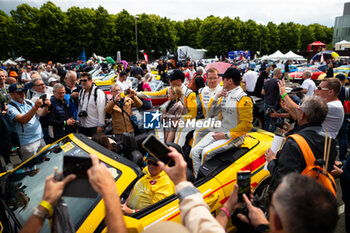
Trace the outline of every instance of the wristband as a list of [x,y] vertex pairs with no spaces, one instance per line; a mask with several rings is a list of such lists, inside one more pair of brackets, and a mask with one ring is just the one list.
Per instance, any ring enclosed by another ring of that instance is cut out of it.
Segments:
[[135,209],[132,209],[133,213],[137,212],[135,210]]
[[52,205],[48,202],[44,200],[42,200],[39,205],[43,207],[48,210],[49,214],[49,216],[50,218],[53,214],[53,209]]
[[38,108],[35,104],[33,107],[34,108],[37,110],[39,109],[39,106]]
[[67,123],[68,122],[64,121],[64,127],[66,127]]
[[224,207],[223,206],[220,210],[224,212],[229,220],[231,217],[229,211]]
[[282,101],[283,99],[284,101],[284,97],[289,94],[285,93],[281,96]]

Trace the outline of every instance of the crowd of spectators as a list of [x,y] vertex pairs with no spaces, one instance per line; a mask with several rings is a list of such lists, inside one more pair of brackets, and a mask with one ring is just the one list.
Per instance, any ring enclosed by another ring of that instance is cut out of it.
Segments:
[[[337,204],[334,196],[323,187],[310,178],[298,175],[307,167],[302,151],[294,138],[288,136],[298,134],[306,140],[316,159],[321,159],[324,152],[325,131],[331,138],[331,153],[327,169],[335,178],[340,178],[345,206],[346,228],[349,233],[349,201],[346,196],[349,192],[349,157],[347,151],[348,118],[343,106],[349,97],[344,75],[333,76],[332,64],[328,65],[327,78],[323,79],[317,87],[311,79],[311,74],[308,70],[303,73],[303,82],[300,88],[301,97],[287,93],[284,79],[289,77],[275,66],[262,66],[259,74],[248,66],[243,74],[239,66],[234,65],[226,70],[221,80],[218,70],[214,68],[207,70],[190,61],[178,64],[167,63],[160,60],[156,68],[162,81],[170,86],[157,92],[153,92],[150,83],[154,77],[144,61],[135,63],[130,67],[118,64],[114,67],[117,73],[116,83],[110,87],[111,99],[95,84],[89,71],[93,70],[97,64],[90,62],[83,66],[38,63],[38,65],[10,66],[0,70],[0,100],[3,104],[1,108],[1,126],[6,127],[7,139],[6,148],[0,152],[6,163],[5,169],[9,170],[22,161],[26,160],[41,150],[46,144],[51,143],[72,132],[78,132],[95,139],[105,131],[106,112],[111,119],[114,139],[120,144],[125,132],[134,136],[137,130],[132,108],[147,110],[152,109],[151,99],[167,96],[168,100],[163,107],[163,121],[170,123],[164,129],[164,142],[178,142],[185,139],[177,130],[177,123],[181,118],[203,120],[211,118],[218,119],[222,122],[222,128],[194,129],[192,148],[189,152],[195,177],[198,176],[199,167],[209,159],[233,147],[239,147],[252,127],[253,117],[253,102],[250,96],[258,96],[264,99],[265,129],[272,132],[276,131],[278,121],[283,123],[282,133],[288,137],[280,152],[276,154],[269,148],[265,154],[267,168],[272,175],[271,190],[272,196],[268,220],[259,208],[253,206],[249,197],[244,196],[244,201],[249,211],[248,215],[238,214],[238,218],[250,224],[259,232],[264,232],[268,229],[272,232],[333,232],[337,221]],[[122,215],[129,215],[175,192],[180,200],[180,207],[182,223],[190,232],[224,232],[231,219],[231,215],[240,205],[237,198],[237,184],[216,219],[211,214],[200,193],[186,178],[186,164],[181,151],[171,148],[169,155],[175,162],[175,167],[168,167],[151,156],[147,157],[145,175],[138,181],[125,204],[120,204],[119,195],[113,180],[105,167],[101,165],[96,157],[92,156],[93,166],[89,171],[90,182],[94,189],[106,200],[106,224],[110,232],[125,232],[125,226]],[[65,185],[75,177],[71,176],[60,182],[49,177],[45,184],[56,193],[45,200],[54,206]],[[24,226],[23,232],[31,227],[42,223],[33,214]],[[128,76],[137,77],[138,87],[134,91],[127,80]],[[105,75],[112,67],[104,65],[100,74]],[[341,153],[338,159],[336,152],[337,136]],[[12,163],[13,152],[21,159]],[[306,214],[316,216],[311,219],[302,219]],[[304,213],[300,213],[305,206],[312,206]],[[300,208],[296,210],[291,204],[297,202]],[[38,206],[39,211],[46,211],[44,207]],[[154,195],[148,195],[151,188]],[[158,185],[151,185],[154,180]],[[317,196],[311,197],[317,191]],[[292,191],[292,187],[299,192]]]

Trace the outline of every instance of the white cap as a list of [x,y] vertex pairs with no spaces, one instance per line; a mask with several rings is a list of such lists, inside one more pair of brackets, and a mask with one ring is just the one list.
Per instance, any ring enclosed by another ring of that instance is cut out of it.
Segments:
[[48,79],[48,83],[54,82],[58,82],[58,79],[57,79],[53,77],[52,77]]

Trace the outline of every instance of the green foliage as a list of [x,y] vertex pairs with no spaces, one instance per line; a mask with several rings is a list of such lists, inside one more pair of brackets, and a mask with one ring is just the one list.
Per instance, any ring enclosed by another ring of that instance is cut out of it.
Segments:
[[233,18],[226,17],[222,18],[211,15],[203,20],[198,18],[181,21],[173,21],[168,18],[150,14],[141,14],[136,17],[123,10],[117,14],[109,14],[107,10],[100,6],[96,9],[73,7],[64,12],[53,3],[49,1],[38,9],[27,4],[18,5],[16,10],[12,10],[9,15],[0,10],[0,59],[5,59],[13,55],[10,51],[14,51],[16,56],[22,56],[33,61],[60,61],[75,60],[84,48],[88,57],[94,53],[104,56],[116,56],[117,51],[121,51],[122,58],[128,60],[135,60],[136,54],[135,22],[137,26],[138,48],[139,57],[143,57],[139,50],[145,51],[151,57],[156,58],[169,52],[174,53],[177,46],[187,45],[196,48],[203,48],[208,50],[207,56],[214,56],[234,50],[250,50],[253,55],[260,50],[262,54],[270,54],[278,49],[283,52],[305,50],[308,44],[316,40],[322,41],[330,47],[332,42],[333,29],[319,24],[302,25],[291,22],[277,25],[271,22],[266,25],[257,24],[254,20],[243,21],[238,17]]

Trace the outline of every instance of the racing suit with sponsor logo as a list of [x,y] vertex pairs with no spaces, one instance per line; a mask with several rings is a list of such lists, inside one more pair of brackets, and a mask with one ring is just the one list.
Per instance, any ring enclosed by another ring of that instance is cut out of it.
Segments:
[[[197,98],[197,105],[199,104],[198,102],[200,102],[200,103],[199,109],[200,107],[203,114],[204,118],[204,119],[208,119],[208,108],[210,101],[210,99],[222,90],[222,86],[219,84],[214,88],[208,88],[210,87],[206,86],[203,88],[199,89]],[[202,127],[204,128],[196,129],[194,133],[192,148],[197,142],[199,142],[208,132],[209,134],[209,128],[208,128]],[[216,119],[219,119],[219,115],[213,117]]]
[[153,204],[173,194],[174,192],[174,185],[166,173],[162,170],[157,176],[151,176],[148,169],[144,169],[145,175],[141,179],[137,181],[129,198],[127,204],[129,208],[136,209],[141,209]]
[[[209,109],[208,114],[209,117],[221,114],[222,123],[220,128],[214,129],[204,137],[192,148],[190,157],[192,157],[194,172],[195,176],[197,177],[200,166],[215,155],[223,152],[231,148],[240,146],[244,140],[245,134],[251,130],[253,119],[253,104],[251,98],[247,96],[240,86],[239,86],[227,92],[226,96],[218,98],[216,94],[210,101],[208,108]],[[217,132],[221,132],[225,133],[226,139],[214,140],[213,135]]]

